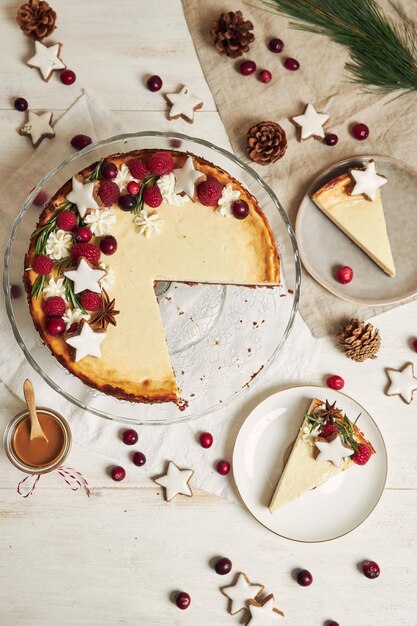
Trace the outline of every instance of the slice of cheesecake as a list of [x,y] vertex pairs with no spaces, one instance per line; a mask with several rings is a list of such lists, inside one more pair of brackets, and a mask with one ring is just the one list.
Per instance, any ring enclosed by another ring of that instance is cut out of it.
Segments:
[[[334,476],[356,464],[364,465],[375,451],[355,424],[350,421],[336,405],[323,402],[317,399],[313,399],[303,421],[287,462],[275,490],[269,505],[269,509],[272,513],[284,505],[322,484]],[[340,451],[340,456],[333,454],[335,447]],[[330,457],[334,456],[333,460],[322,460]],[[362,446],[368,447],[367,452]]]
[[377,190],[375,199],[372,201],[366,198],[362,194],[356,195],[350,195],[353,187],[352,181],[348,172],[330,181],[313,194],[312,199],[321,211],[380,267],[389,277],[394,277],[396,273],[394,261],[388,236],[380,189]]

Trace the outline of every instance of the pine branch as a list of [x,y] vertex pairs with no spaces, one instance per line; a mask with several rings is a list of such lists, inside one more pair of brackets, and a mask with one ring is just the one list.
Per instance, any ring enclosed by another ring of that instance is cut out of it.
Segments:
[[351,60],[346,65],[346,69],[350,72],[352,81],[366,86],[371,86],[385,92],[400,90],[412,91],[417,89],[417,25],[405,16],[397,9],[398,21],[393,21],[386,16],[374,0],[263,0],[264,4],[297,21],[289,24],[295,28],[328,36],[336,42],[345,46],[349,49]]

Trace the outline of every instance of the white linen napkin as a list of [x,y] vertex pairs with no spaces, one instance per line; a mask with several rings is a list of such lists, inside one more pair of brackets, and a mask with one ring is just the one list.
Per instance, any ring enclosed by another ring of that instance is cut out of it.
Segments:
[[[217,461],[223,458],[231,461],[234,441],[240,426],[251,410],[264,398],[283,387],[306,381],[319,356],[319,346],[301,318],[297,315],[290,342],[286,343],[278,357],[260,381],[252,386],[248,392],[231,405],[199,420],[167,426],[132,426],[139,431],[139,442],[133,449],[144,451],[148,461],[142,469],[150,476],[164,472],[166,461],[173,460],[178,466],[194,469],[193,486],[232,500],[237,498],[232,479],[219,476],[215,468]],[[3,292],[0,307],[0,343],[3,357],[0,362],[0,378],[9,391],[0,387],[0,399],[17,410],[21,409],[23,379],[30,377],[34,382],[38,404],[51,406],[68,418],[77,444],[103,455],[103,471],[110,462],[117,462],[128,468],[132,450],[122,443],[120,435],[127,426],[100,418],[73,405],[51,389],[27,362],[14,337],[5,309]],[[2,249],[6,248],[9,233],[15,216],[28,193],[46,173],[71,153],[70,138],[81,132],[92,137],[94,141],[107,138],[124,131],[111,114],[95,97],[85,93],[56,122],[56,137],[51,141],[45,141],[1,189],[2,204],[0,208]],[[204,431],[212,432],[215,444],[206,451],[198,444],[198,434]]]

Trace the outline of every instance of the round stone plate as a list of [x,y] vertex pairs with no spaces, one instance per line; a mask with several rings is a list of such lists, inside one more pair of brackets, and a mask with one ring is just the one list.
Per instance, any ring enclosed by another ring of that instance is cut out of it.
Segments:
[[[316,281],[339,298],[363,305],[383,305],[392,304],[409,298],[417,294],[417,248],[415,244],[417,237],[417,221],[416,217],[417,203],[417,172],[401,162],[385,156],[361,156],[339,162],[321,174],[310,186],[305,195],[299,208],[296,224],[296,232],[301,260],[305,268]],[[351,168],[362,167],[364,159],[375,159],[377,172],[387,177],[388,181],[381,189],[383,203],[388,232],[397,273],[393,279],[388,276],[335,225],[320,211],[311,199],[312,194],[327,182]],[[336,269],[344,265],[352,266],[354,277],[350,284],[342,285],[335,278]]]
[[[382,435],[369,413],[353,399],[340,392],[316,386],[300,386],[283,390],[269,397],[254,409],[241,427],[236,440],[233,456],[233,469],[235,481],[243,502],[255,518],[268,529],[284,538],[304,542],[323,542],[343,536],[359,526],[371,513],[377,504],[384,490],[387,474],[387,453]],[[353,421],[360,414],[358,426],[372,443],[376,452],[365,466],[356,465],[272,513],[267,508],[305,414],[313,397],[334,403]]]

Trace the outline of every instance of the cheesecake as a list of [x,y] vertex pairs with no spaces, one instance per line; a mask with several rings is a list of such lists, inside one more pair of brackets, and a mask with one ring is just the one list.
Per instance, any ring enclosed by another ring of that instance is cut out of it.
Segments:
[[331,478],[357,464],[362,466],[366,464],[375,452],[373,447],[356,425],[341,410],[336,407],[336,403],[323,402],[318,399],[313,399],[305,415],[289,456],[275,489],[269,505],[269,509],[271,513],[327,481]]
[[35,326],[45,343],[60,363],[87,385],[120,399],[136,402],[179,402],[180,396],[171,362],[154,287],[157,281],[269,287],[280,285],[280,264],[275,237],[259,204],[246,188],[222,169],[197,156],[177,151],[144,150],[113,155],[78,172],[59,189],[43,209],[36,229],[32,235],[25,261],[24,277],[30,310]]
[[351,175],[347,172],[328,182],[313,194],[312,199],[320,210],[374,262],[390,277],[394,277],[396,273],[395,265],[389,240],[380,189],[375,189],[375,196],[373,200],[369,199],[364,193],[356,194],[352,193],[355,187]]

